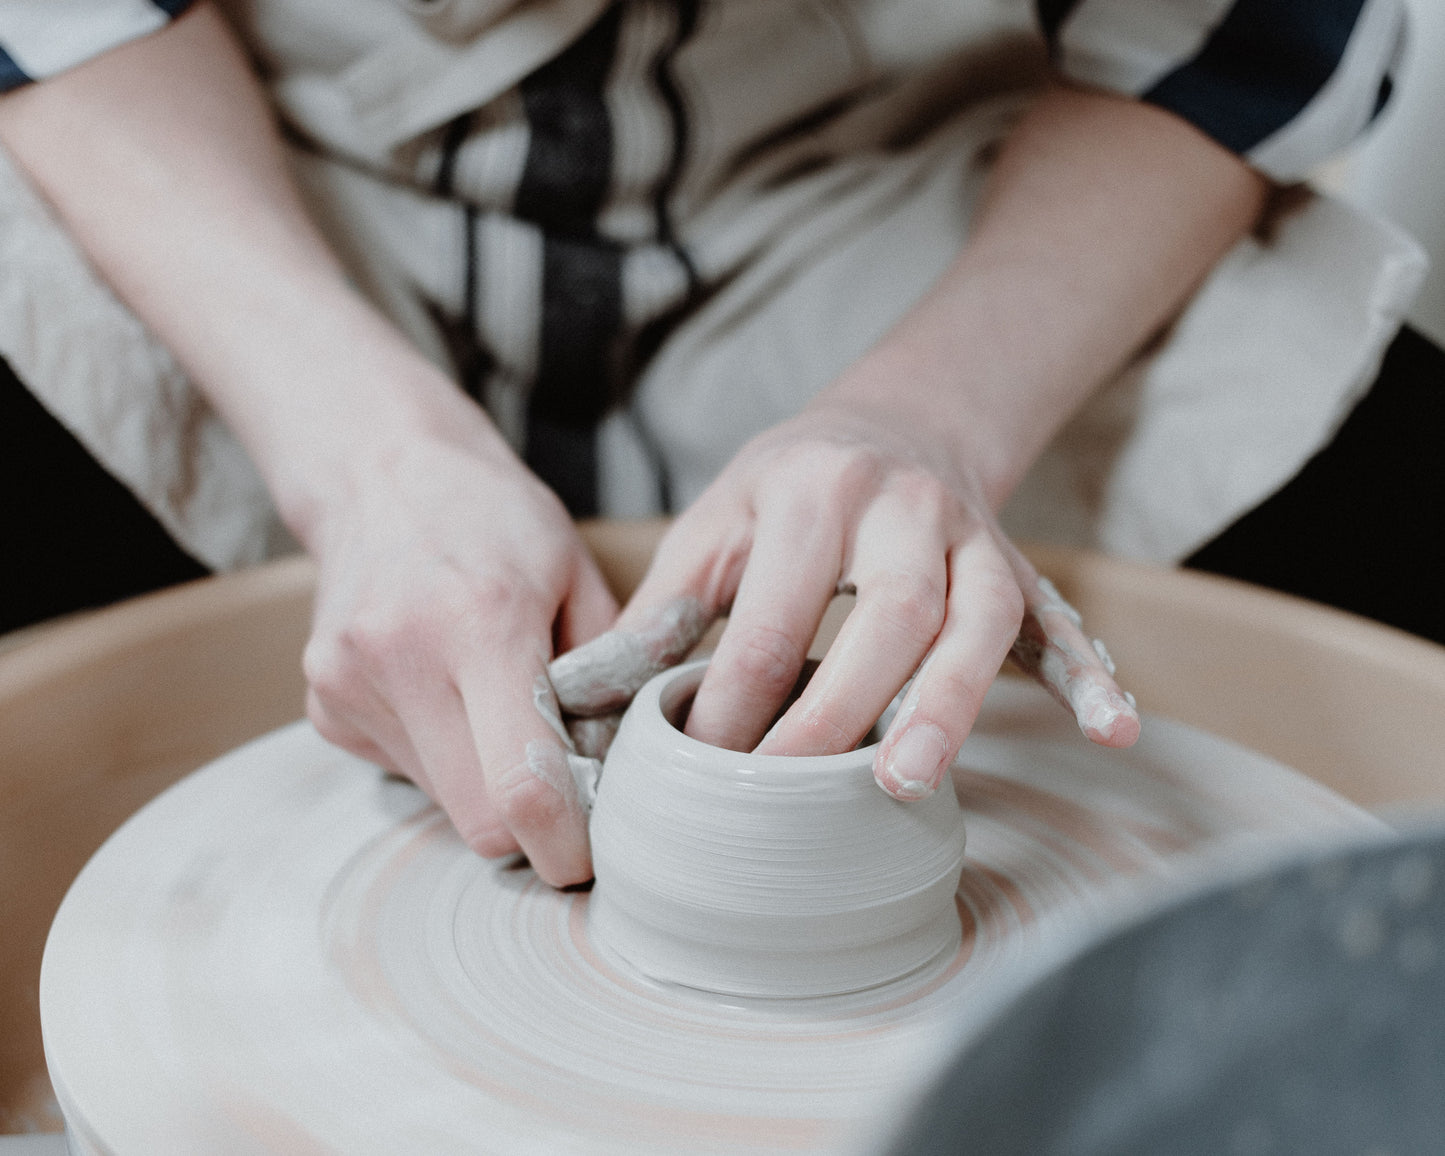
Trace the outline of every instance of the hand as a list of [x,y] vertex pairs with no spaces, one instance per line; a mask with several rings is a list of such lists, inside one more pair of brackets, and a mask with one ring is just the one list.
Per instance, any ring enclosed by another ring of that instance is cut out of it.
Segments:
[[495,440],[420,442],[363,470],[346,501],[318,522],[310,541],[321,567],[314,627],[305,655],[309,717],[326,738],[415,782],[443,807],[466,842],[482,855],[499,856],[523,849],[541,878],[557,886],[591,878],[585,808],[571,774],[569,745],[545,671],[554,647],[568,649],[606,629],[616,615],[616,604],[557,499]]
[[[689,606],[688,622],[702,625],[731,607],[730,620],[691,711],[685,729],[694,738],[735,749],[800,755],[837,753],[855,746],[910,677],[918,673],[878,752],[874,776],[896,798],[920,798],[935,790],[976,717],[985,692],[1010,650],[1073,710],[1087,736],[1106,745],[1127,746],[1138,736],[1138,715],[1111,678],[1105,653],[1088,641],[1072,612],[1001,532],[978,484],[945,448],[880,407],[872,412],[823,396],[798,417],[753,440],[668,534],[646,579],[618,623],[616,635],[665,633],[659,625]],[[840,587],[856,590],[858,603],[802,696],[775,725],[768,726],[796,680],[826,605]],[[578,668],[598,665],[579,660],[605,646],[600,638],[573,661]],[[579,710],[574,694],[562,693],[564,709]],[[617,706],[599,702],[581,714]]]

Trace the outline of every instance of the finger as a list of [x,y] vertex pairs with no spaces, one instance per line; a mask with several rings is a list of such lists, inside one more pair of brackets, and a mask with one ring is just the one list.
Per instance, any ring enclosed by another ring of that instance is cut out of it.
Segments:
[[986,693],[1016,636],[1023,611],[1023,598],[1008,562],[989,534],[974,535],[950,554],[950,580],[945,622],[930,655],[917,674],[875,757],[874,774],[881,787],[896,798],[907,800],[924,798],[936,790],[976,719]]
[[637,630],[659,608],[681,597],[695,598],[710,622],[732,604],[753,546],[754,514],[737,502],[717,498],[710,489],[676,519],[661,540],[641,582],[630,597],[617,622],[618,629]]
[[800,699],[765,737],[758,753],[804,755],[832,754],[852,749],[862,739],[928,652],[944,622],[947,592],[946,547],[933,525],[910,517],[887,501],[874,504],[858,530],[849,572],[858,601]]
[[[375,764],[383,770],[406,778],[445,811],[451,814],[433,786],[423,763],[398,725],[395,734],[374,740],[368,737],[359,724],[347,720],[329,711],[313,692],[308,692],[307,708],[308,716],[321,734],[329,741]],[[504,828],[495,823],[490,830],[472,840],[479,852],[493,858],[515,853],[521,848]]]
[[694,648],[713,620],[696,597],[682,594],[642,615],[634,617],[635,627],[611,629],[552,661],[547,672],[563,711],[573,716],[592,717],[614,713],[624,708],[649,679],[679,662]]
[[429,693],[420,693],[421,679],[394,697],[398,714],[419,761],[421,771],[413,777],[443,809],[466,844],[483,857],[495,858],[514,853],[522,847],[491,798],[462,696],[455,685],[428,680]]
[[837,520],[817,516],[817,511],[800,504],[789,506],[784,513],[760,518],[753,546],[724,631],[689,712],[684,733],[703,742],[735,750],[751,750],[760,740],[796,682],[821,618],[837,587],[842,562],[843,536]]
[[555,633],[555,646],[558,653],[564,653],[599,636],[614,624],[620,608],[592,558],[580,553],[576,566],[576,572],[558,617]]
[[424,769],[404,727],[391,707],[366,677],[355,669],[347,670],[341,663],[329,660],[324,647],[309,645],[305,656],[309,683],[306,698],[307,715],[323,737],[339,746],[409,779],[425,790],[427,786]]
[[569,757],[569,743],[546,669],[546,656],[528,646],[524,630],[459,671],[458,683],[490,800],[502,822],[520,844],[539,876],[556,887],[583,882],[592,876],[585,806]]
[[1121,690],[1114,678],[1114,664],[1101,640],[1092,639],[1082,630],[1082,618],[1046,578],[1042,578],[1022,554],[1013,549],[1011,561],[1025,597],[1025,613],[1018,639],[1011,650],[1016,664],[1045,687],[1072,713],[1083,734],[1097,744],[1118,748],[1129,747],[1139,738],[1141,723],[1132,696]]
[[313,726],[329,742],[390,772],[410,776],[402,765],[402,761],[387,751],[357,724],[329,710],[314,690],[308,689],[306,699],[306,713]]
[[609,631],[553,660],[548,671],[564,712],[571,717],[595,717],[622,711],[645,682],[689,655],[735,593],[751,541],[749,532],[734,531],[720,547],[714,529],[720,524],[751,526],[750,519],[739,516],[724,524],[706,493],[665,535],[642,582]]

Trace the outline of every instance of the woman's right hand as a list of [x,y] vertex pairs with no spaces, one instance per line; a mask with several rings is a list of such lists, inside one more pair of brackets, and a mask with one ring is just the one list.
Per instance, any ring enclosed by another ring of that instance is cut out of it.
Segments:
[[569,751],[545,669],[555,650],[568,650],[604,631],[616,616],[617,606],[558,499],[516,460],[478,415],[470,437],[425,439],[364,462],[341,497],[311,520],[307,541],[320,566],[313,632],[305,653],[309,717],[327,739],[412,780],[442,806],[465,841],[483,856],[500,856],[522,849],[540,876],[555,886],[583,882],[591,875],[584,809],[569,767]]
[[232,32],[212,5],[200,2],[169,25],[0,99],[0,137],[112,287],[169,349],[247,447],[285,519],[321,565],[314,633],[307,651],[311,714],[328,738],[411,778],[441,803],[470,844],[487,855],[524,849],[543,878],[558,885],[590,876],[583,817],[571,783],[562,731],[548,724],[544,671],[555,645],[569,648],[608,626],[616,607],[559,503],[520,463],[478,409],[357,293],[296,195],[270,108]]

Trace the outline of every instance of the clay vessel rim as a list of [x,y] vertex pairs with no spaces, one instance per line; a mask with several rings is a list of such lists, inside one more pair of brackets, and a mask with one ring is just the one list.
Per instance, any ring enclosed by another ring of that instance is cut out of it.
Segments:
[[[758,774],[783,773],[794,778],[800,775],[813,777],[865,774],[871,779],[874,757],[881,743],[877,741],[835,754],[805,756],[767,755],[715,746],[686,735],[668,716],[683,699],[697,690],[710,659],[702,658],[680,665],[655,676],[638,692],[635,705],[649,716],[660,716],[666,731],[652,729],[652,740],[674,744],[675,753],[703,760],[694,768],[716,777],[733,777],[745,782],[756,779]],[[726,758],[728,765],[718,765]]]

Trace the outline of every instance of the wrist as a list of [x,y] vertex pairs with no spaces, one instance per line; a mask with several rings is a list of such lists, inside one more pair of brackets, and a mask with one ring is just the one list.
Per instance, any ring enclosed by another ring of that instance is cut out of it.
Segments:
[[521,468],[511,450],[483,412],[436,368],[415,354],[415,363],[367,374],[365,379],[352,378],[344,391],[328,391],[331,399],[324,414],[312,407],[305,420],[279,423],[272,428],[263,471],[283,520],[307,550],[317,555],[339,527],[352,522],[373,499],[378,487],[395,489],[399,478],[424,470],[441,456],[459,452],[481,463],[495,463],[498,469]]
[[1014,433],[1017,416],[993,402],[998,392],[983,388],[963,360],[934,357],[901,341],[884,339],[816,397],[814,408],[843,410],[875,432],[884,431],[896,438],[911,456],[923,458],[936,472],[952,479],[956,489],[978,493],[996,513],[1026,471],[1037,451]]

